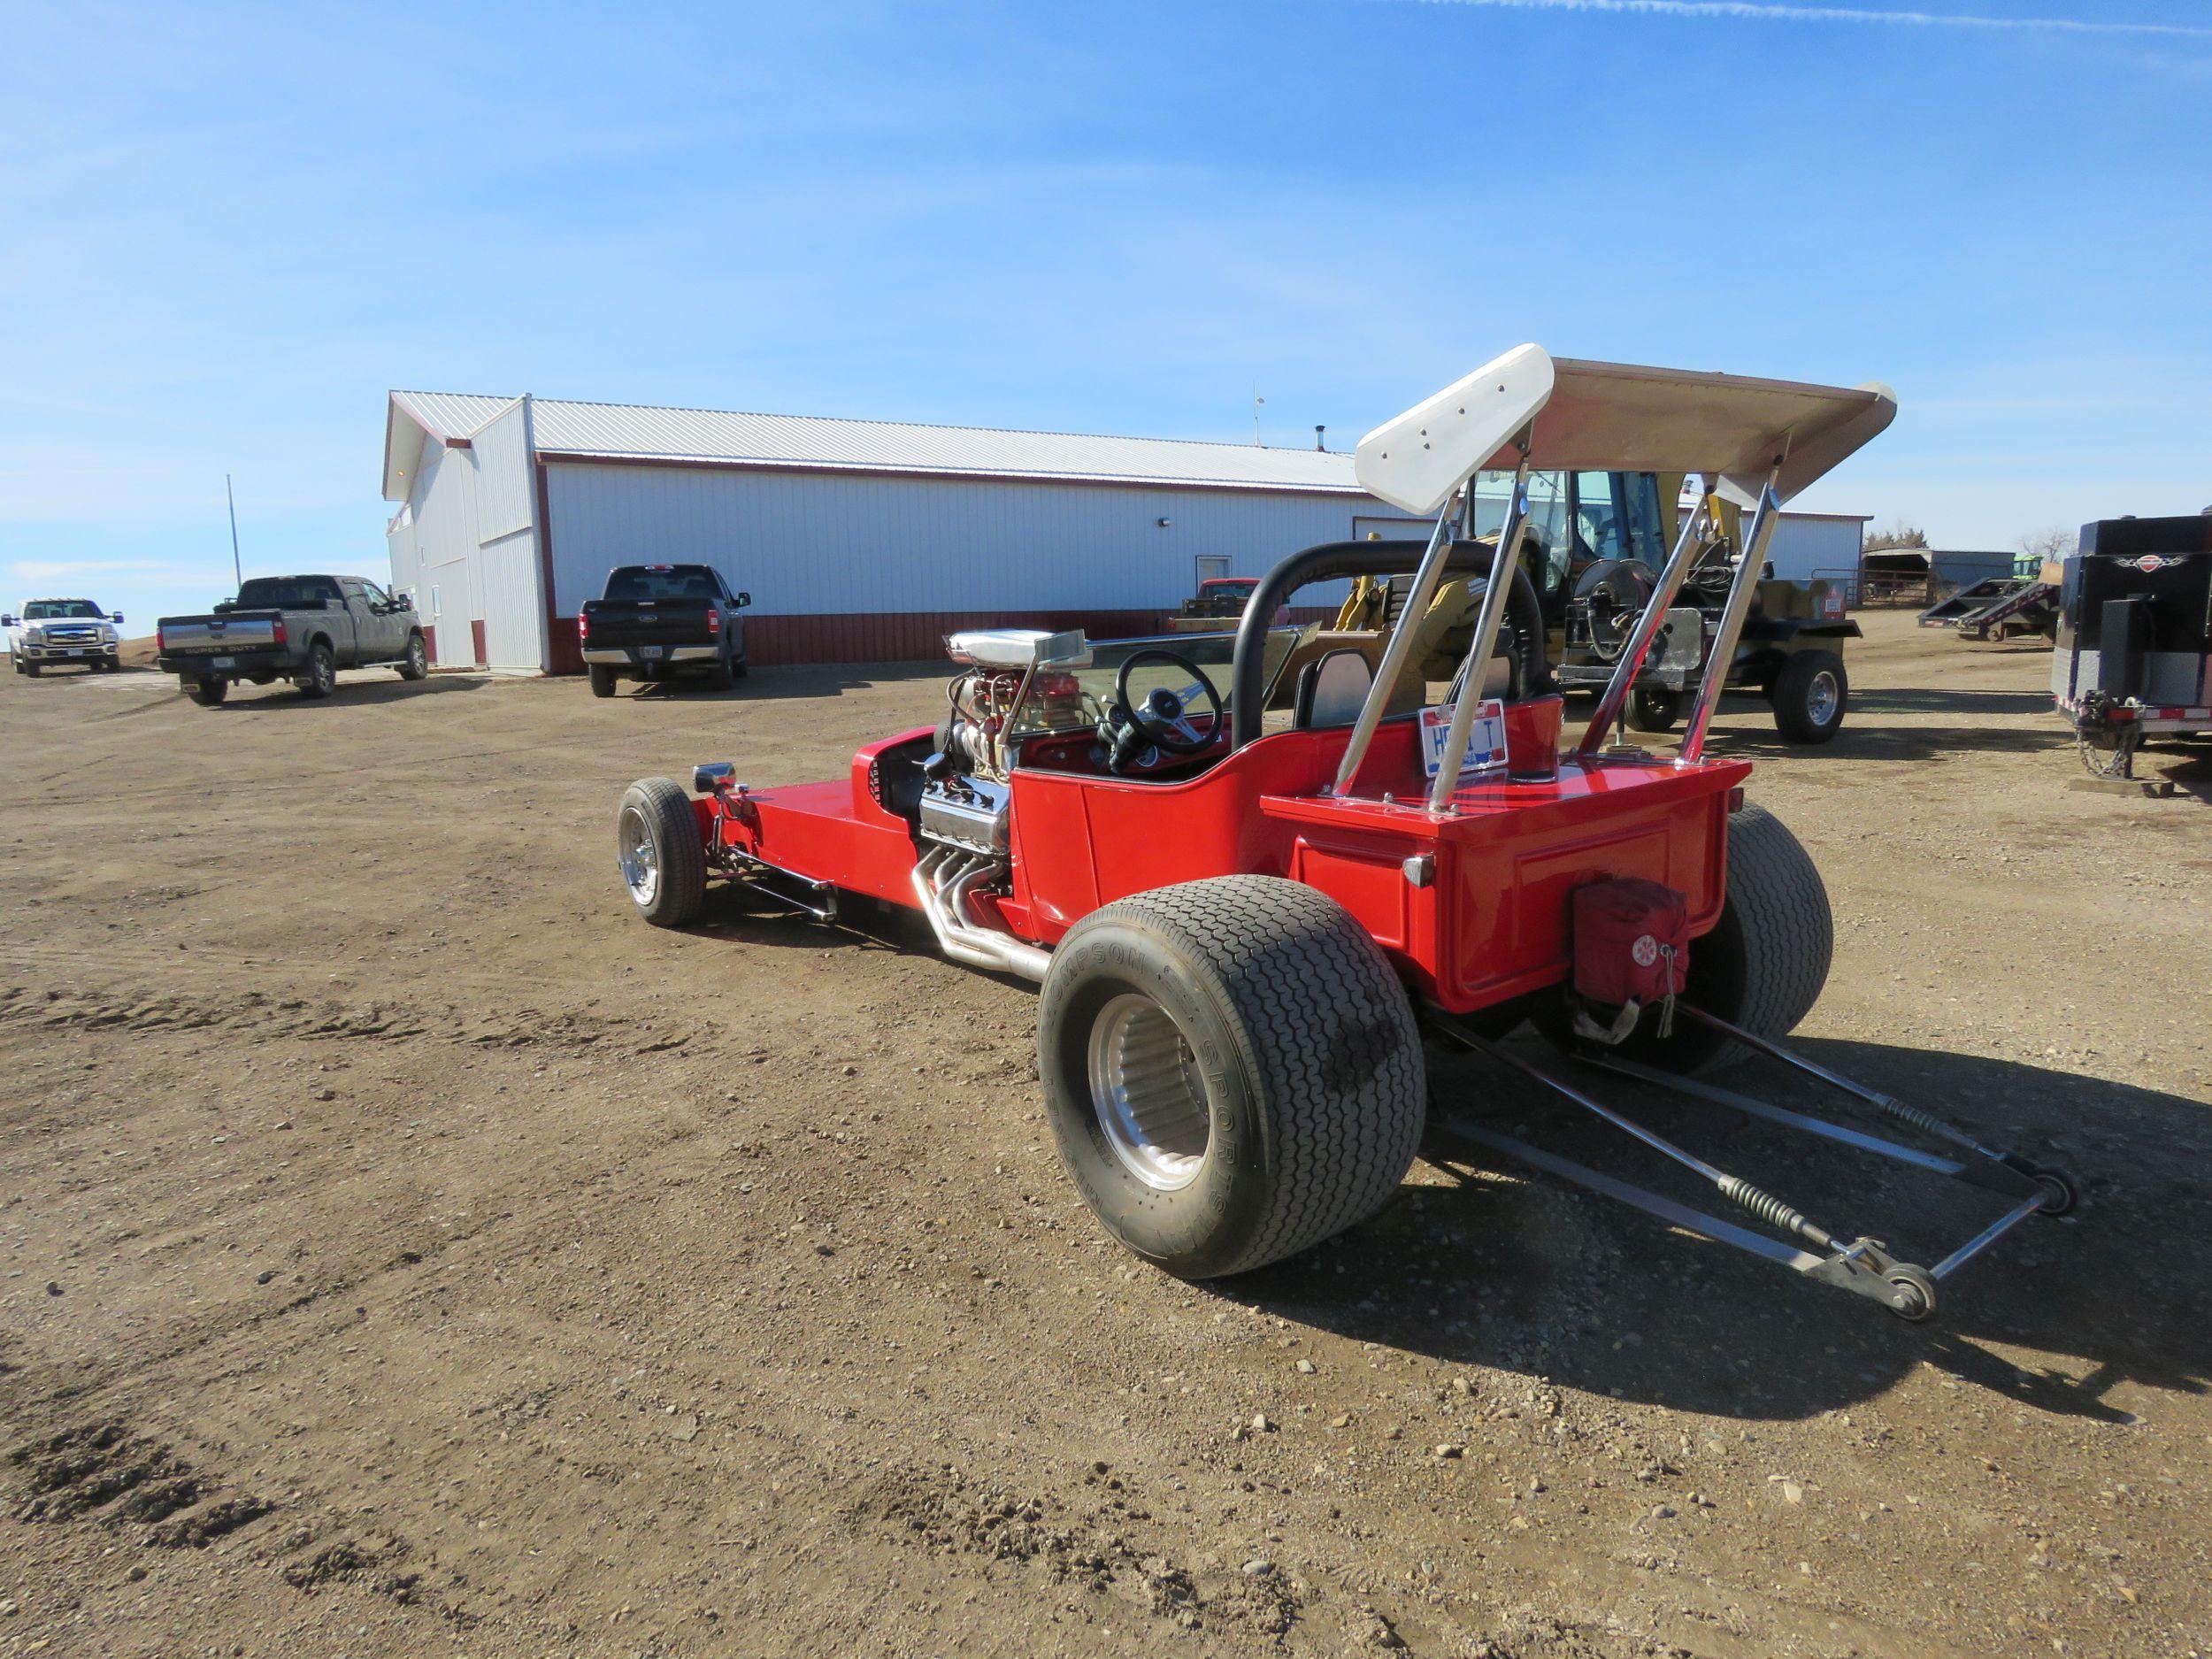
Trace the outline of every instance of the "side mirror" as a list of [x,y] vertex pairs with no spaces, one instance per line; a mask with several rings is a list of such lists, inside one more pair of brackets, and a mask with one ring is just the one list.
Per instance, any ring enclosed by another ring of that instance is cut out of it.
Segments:
[[18,626],[18,620],[12,614],[0,616],[0,626],[13,627]]
[[1763,562],[1762,572],[1763,580],[1774,580],[1776,574],[1774,563],[1770,559]]
[[124,614],[119,611],[111,612],[110,621],[119,626],[125,622]]
[[411,611],[414,609],[412,596],[403,592],[395,595],[395,603],[397,609]]
[[752,603],[749,592],[741,590],[735,596],[735,604],[739,609],[749,608]]

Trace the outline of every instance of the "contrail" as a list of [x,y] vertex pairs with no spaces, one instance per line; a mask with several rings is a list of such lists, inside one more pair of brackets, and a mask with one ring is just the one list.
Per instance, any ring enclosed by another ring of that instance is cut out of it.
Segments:
[[1426,4],[1487,8],[1635,14],[1678,18],[1881,24],[1924,27],[2159,37],[2197,40],[2212,39],[2212,27],[2036,17],[2021,18],[1792,4],[1755,4],[1751,0],[1426,0]]

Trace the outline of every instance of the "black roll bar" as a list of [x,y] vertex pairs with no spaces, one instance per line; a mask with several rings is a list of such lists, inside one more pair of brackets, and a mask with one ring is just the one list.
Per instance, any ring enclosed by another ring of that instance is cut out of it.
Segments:
[[[1230,706],[1233,750],[1247,745],[1260,736],[1264,699],[1264,643],[1271,618],[1298,588],[1315,583],[1347,578],[1404,574],[1417,567],[1429,545],[1421,540],[1341,541],[1317,545],[1288,556],[1263,577],[1248,602],[1239,625],[1233,661]],[[1488,575],[1495,549],[1490,543],[1460,538],[1447,550],[1445,570],[1463,570]]]

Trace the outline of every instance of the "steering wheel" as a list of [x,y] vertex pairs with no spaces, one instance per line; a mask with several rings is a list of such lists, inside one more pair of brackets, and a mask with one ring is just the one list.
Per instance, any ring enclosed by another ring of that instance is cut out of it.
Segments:
[[[1133,757],[1132,736],[1171,755],[1196,755],[1210,746],[1222,728],[1224,720],[1222,700],[1203,671],[1181,655],[1161,649],[1148,648],[1135,652],[1124,661],[1117,680],[1115,700],[1109,710],[1109,723],[1123,727],[1123,733],[1107,740],[1117,769]],[[1139,704],[1131,700],[1131,674],[1138,665],[1155,660],[1176,668],[1191,678],[1180,693],[1157,687]],[[1202,734],[1191,722],[1191,702],[1202,695],[1210,714],[1210,725]]]

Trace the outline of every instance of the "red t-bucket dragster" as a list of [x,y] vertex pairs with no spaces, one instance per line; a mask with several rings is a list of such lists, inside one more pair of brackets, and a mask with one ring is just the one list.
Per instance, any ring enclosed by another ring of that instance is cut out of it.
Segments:
[[[680,926],[700,913],[709,880],[738,883],[827,919],[847,895],[918,909],[951,959],[1040,982],[1040,1069],[1064,1160],[1102,1223],[1143,1258],[1191,1279],[1236,1273],[1290,1256],[1363,1220],[1389,1199],[1417,1152],[1428,1111],[1423,1032],[1519,1070],[1704,1178],[1765,1230],[1703,1213],[1460,1118],[1428,1125],[1625,1199],[1672,1222],[1924,1318],[1941,1279],[2029,1215],[2071,1207],[2068,1180],[1778,1047],[1821,993],[1833,940],[1826,894],[1807,855],[1780,822],[1742,799],[1748,763],[1705,756],[1705,739],[1780,504],[1885,429],[1895,411],[1889,393],[1567,360],[1521,346],[1363,439],[1356,476],[1371,494],[1436,524],[1427,541],[1328,543],[1292,555],[1268,574],[1229,634],[1094,644],[1079,634],[998,630],[956,634],[946,719],[862,749],[845,779],[751,791],[726,763],[633,785],[618,810],[618,864],[635,908],[651,923]],[[1925,1270],[1876,1240],[1832,1234],[1778,1198],[1668,1142],[1500,1040],[1526,1021],[1576,1058],[1995,1191],[2008,1207],[1985,1232]],[[1696,472],[1705,484],[1586,733],[1568,746],[1518,560],[1531,469]],[[1709,664],[1673,757],[1607,741],[1723,497],[1751,511]],[[1784,1062],[1947,1145],[1940,1156],[1732,1093],[1705,1078],[1754,1051]],[[1354,636],[1271,627],[1279,605],[1305,584],[1415,571],[1402,627]],[[1456,680],[1436,704],[1411,665],[1412,625],[1448,571],[1487,572],[1478,623]],[[1511,472],[1510,509],[1494,537],[1469,536],[1470,482],[1482,471]]]

